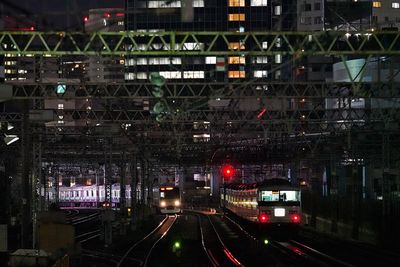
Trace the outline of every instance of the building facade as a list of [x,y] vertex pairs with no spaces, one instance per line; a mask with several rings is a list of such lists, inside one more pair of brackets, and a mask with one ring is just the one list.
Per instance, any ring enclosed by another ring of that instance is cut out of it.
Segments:
[[[296,11],[290,1],[278,0],[228,0],[224,1],[204,0],[151,1],[129,0],[126,3],[127,16],[126,21],[126,29],[130,31],[156,32],[161,31],[191,31],[195,32],[214,31],[233,31],[240,32],[278,30],[292,30],[296,28],[295,17]],[[286,79],[291,76],[290,66],[286,65],[286,72],[282,57],[251,57],[239,56],[222,58],[212,57],[187,56],[183,57],[144,57],[139,56],[127,58],[125,80],[148,80],[150,72],[157,72],[168,80],[183,81],[191,80],[209,82],[219,81],[224,82],[232,80],[277,80]],[[252,48],[241,45],[241,39],[230,41],[229,45],[221,44],[233,49],[244,50]],[[202,44],[187,41],[182,48],[188,50],[200,50]],[[264,42],[263,46],[267,47],[269,42]]]
[[[92,56],[85,59],[85,81],[92,82],[106,83],[109,82],[124,82],[124,67],[125,61],[123,57],[116,56],[112,57]],[[90,9],[88,15],[83,18],[84,19],[85,31],[89,33],[100,31],[105,32],[117,32],[125,30],[124,21],[125,14],[123,9],[117,8],[100,8],[98,9]]]

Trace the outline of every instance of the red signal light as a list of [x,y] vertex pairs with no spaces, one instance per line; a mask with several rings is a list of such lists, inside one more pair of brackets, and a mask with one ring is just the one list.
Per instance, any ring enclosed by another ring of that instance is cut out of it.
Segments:
[[222,173],[224,177],[229,178],[233,176],[234,174],[234,168],[230,165],[225,165],[224,167],[223,165]]
[[269,218],[267,214],[263,213],[259,215],[258,218],[261,223],[265,223],[268,222]]
[[295,223],[299,223],[301,219],[301,218],[298,214],[294,214],[291,216],[291,220]]
[[90,17],[86,16],[84,18],[84,22],[88,22],[89,18]]

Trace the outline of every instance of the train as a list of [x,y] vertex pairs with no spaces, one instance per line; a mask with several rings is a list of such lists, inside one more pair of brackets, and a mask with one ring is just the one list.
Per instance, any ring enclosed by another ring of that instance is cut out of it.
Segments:
[[263,180],[263,182],[247,184],[229,184],[221,188],[221,204],[224,209],[245,221],[265,229],[273,229],[285,227],[297,231],[300,226],[302,218],[301,201],[301,192],[299,188],[292,185],[287,179],[277,178]]
[[173,214],[182,213],[182,200],[179,187],[173,186],[161,186],[159,189],[159,195],[158,193],[159,198],[158,202],[159,204],[158,206],[160,213],[165,214]]
[[[65,208],[69,207],[78,208],[94,208],[105,207],[118,208],[120,200],[120,184],[113,184],[111,188],[111,203],[108,203],[105,198],[105,189],[104,185],[77,186],[69,187],[59,187],[59,206]],[[160,212],[164,214],[181,213],[182,211],[182,200],[179,187],[173,186],[160,186],[160,187],[153,188],[151,200],[152,200],[150,204]],[[125,206],[130,207],[131,191],[130,185],[126,185],[126,201]],[[141,199],[142,193],[138,185],[136,194],[138,203]],[[49,198],[54,202],[54,192]],[[148,199],[148,192],[146,189],[145,194],[145,199]]]
[[[67,187],[65,186],[59,187],[59,207],[91,208],[95,208],[100,207],[106,202],[105,195],[105,185],[91,185],[89,186],[77,186]],[[115,208],[119,206],[120,196],[120,185],[117,183],[112,185],[111,190],[111,203],[106,204],[110,205]],[[130,185],[126,185],[126,206],[130,205],[131,192]],[[140,187],[138,187],[136,192],[137,200],[140,200],[141,195],[140,192]],[[54,201],[54,195],[49,199]],[[145,192],[146,196],[147,198],[147,192]]]

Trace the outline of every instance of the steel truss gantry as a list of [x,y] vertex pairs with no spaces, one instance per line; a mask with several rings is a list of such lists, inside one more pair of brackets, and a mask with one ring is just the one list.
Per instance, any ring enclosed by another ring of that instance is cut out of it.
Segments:
[[[72,55],[102,55],[106,56],[115,55],[125,56],[130,55],[146,56],[150,55],[161,56],[179,55],[194,56],[219,55],[223,56],[234,55],[274,55],[278,54],[285,55],[331,55],[335,56],[346,55],[400,55],[400,32],[380,32],[376,31],[366,32],[339,32],[335,31],[313,32],[192,32],[140,32],[126,31],[124,32],[98,32],[92,33],[70,32],[0,32],[0,43],[8,46],[1,45],[0,54],[37,55],[51,55],[55,56]],[[240,40],[240,47],[230,46],[230,42]],[[192,43],[195,49],[189,48],[186,43]]]
[[[164,94],[164,98],[169,99],[197,99],[195,100],[219,98],[239,99],[263,97],[272,98],[306,98],[310,99],[317,98],[354,97],[372,97],[387,98],[400,97],[400,82],[393,81],[375,82],[358,82],[348,83],[326,82],[303,82],[289,81],[285,82],[271,81],[264,81],[260,79],[255,79],[248,81],[233,81],[229,83],[215,82],[197,82],[193,81],[183,82],[178,82],[170,81],[163,86]],[[46,99],[117,99],[140,100],[144,98],[149,99],[156,99],[152,92],[154,85],[144,81],[145,82],[107,83],[97,83],[67,84],[67,93],[61,95],[56,93],[56,83],[32,83],[28,82],[20,83],[9,83],[13,86],[12,99],[33,99],[37,100]]]
[[[67,89],[65,94],[56,94],[55,83],[13,83],[11,100],[32,100],[34,112],[40,112],[46,107],[45,102],[53,100],[68,101],[93,100],[97,104],[89,109],[78,107],[59,111],[53,108],[54,122],[62,115],[63,120],[77,122],[70,126],[56,125],[52,127],[43,127],[43,122],[32,121],[36,132],[43,134],[44,141],[55,141],[60,135],[83,136],[90,135],[95,138],[107,138],[107,133],[101,133],[106,125],[115,125],[120,139],[128,139],[133,144],[141,144],[147,139],[146,146],[164,149],[166,145],[178,150],[189,148],[193,145],[200,150],[208,146],[193,143],[193,135],[197,133],[209,133],[217,145],[238,142],[238,148],[247,141],[262,139],[264,143],[288,137],[294,139],[315,140],[314,135],[336,132],[361,131],[398,131],[400,127],[400,83],[396,81],[394,72],[392,77],[380,82],[362,82],[366,71],[362,71],[349,83],[288,81],[280,82],[254,78],[240,79],[224,83],[210,81],[198,82],[194,80],[186,82],[167,81],[163,88],[164,95],[161,99],[153,94],[154,85],[146,81],[140,82],[107,84],[66,82]],[[53,56],[57,57],[92,56],[180,56],[185,57],[208,56],[266,56],[283,55],[289,60],[298,61],[309,56],[331,56],[344,63],[347,73],[353,78],[345,60],[355,58],[365,58],[367,62],[375,57],[386,56],[396,57],[400,55],[400,32],[329,32],[159,32],[155,33],[127,32],[72,33],[68,32],[0,32],[0,55],[11,56]],[[163,101],[167,107],[165,117],[162,122],[156,121],[151,109],[157,101]],[[22,114],[2,113],[0,119],[10,121],[22,121]],[[192,122],[210,122],[210,128],[194,129]],[[352,101],[362,98],[365,103],[363,108],[353,106]],[[252,109],[242,108],[240,101],[252,101]],[[220,106],[209,103],[218,99],[226,100],[226,106]],[[150,111],[139,104],[144,100],[149,101]],[[336,106],[326,104],[330,101],[341,103]],[[111,131],[108,137],[116,133]],[[129,123],[129,128],[122,130]],[[288,102],[296,104],[291,107]]]

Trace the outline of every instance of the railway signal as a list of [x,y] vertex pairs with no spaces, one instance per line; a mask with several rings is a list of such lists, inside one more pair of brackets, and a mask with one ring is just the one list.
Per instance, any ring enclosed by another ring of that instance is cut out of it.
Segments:
[[224,165],[222,168],[222,174],[224,178],[225,179],[229,179],[233,177],[234,173],[234,169],[232,165]]

